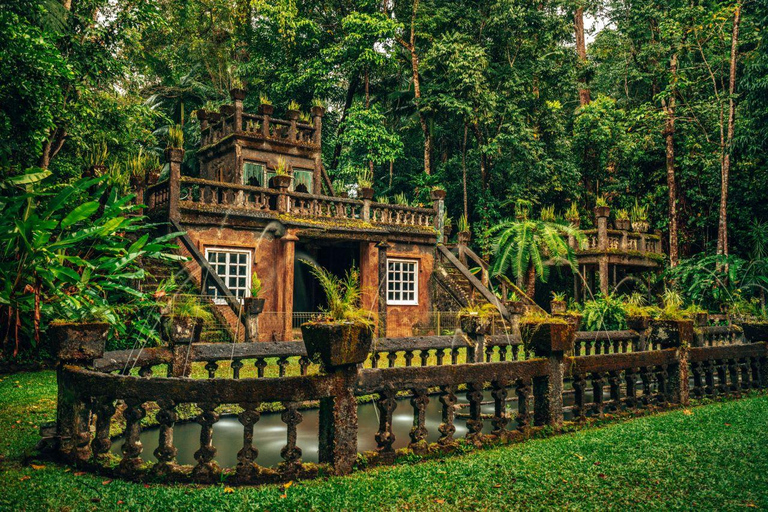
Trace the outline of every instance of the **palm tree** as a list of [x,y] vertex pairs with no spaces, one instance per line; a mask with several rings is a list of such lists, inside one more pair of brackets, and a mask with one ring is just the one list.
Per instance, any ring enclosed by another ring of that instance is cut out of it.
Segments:
[[530,202],[517,201],[515,219],[507,219],[489,229],[487,234],[493,238],[493,246],[494,259],[491,269],[491,275],[501,275],[511,270],[517,280],[518,286],[522,286],[525,277],[526,294],[533,299],[537,275],[545,283],[549,274],[548,262],[567,263],[574,271],[577,267],[574,249],[568,244],[568,238],[573,237],[580,245],[584,237],[582,233],[574,226],[560,222],[529,218]]

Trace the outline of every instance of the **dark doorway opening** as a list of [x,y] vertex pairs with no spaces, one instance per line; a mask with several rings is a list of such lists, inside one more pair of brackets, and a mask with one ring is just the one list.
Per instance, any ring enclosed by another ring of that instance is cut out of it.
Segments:
[[324,295],[316,278],[311,275],[309,266],[299,260],[304,259],[312,261],[342,279],[351,268],[359,268],[360,246],[355,242],[311,242],[307,243],[297,243],[295,254],[293,309],[294,313],[314,313],[327,305]]

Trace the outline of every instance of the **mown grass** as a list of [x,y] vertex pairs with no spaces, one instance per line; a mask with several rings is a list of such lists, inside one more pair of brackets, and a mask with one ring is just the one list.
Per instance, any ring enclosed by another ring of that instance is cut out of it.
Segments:
[[345,477],[295,483],[289,487],[275,486],[228,488],[224,485],[207,487],[134,484],[73,471],[50,463],[25,465],[24,456],[32,453],[37,437],[36,424],[52,418],[55,399],[55,377],[52,371],[4,376],[0,382],[0,483],[0,510],[98,509],[139,510],[291,510],[313,508],[332,510],[442,509],[686,509],[731,510],[768,507],[768,397],[763,395],[671,412],[516,445],[489,449],[441,460],[372,470]]

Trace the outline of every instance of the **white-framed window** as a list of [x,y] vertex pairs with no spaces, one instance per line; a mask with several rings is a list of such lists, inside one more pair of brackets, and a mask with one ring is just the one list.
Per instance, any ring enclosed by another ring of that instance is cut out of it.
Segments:
[[387,305],[418,305],[418,260],[388,258],[387,262],[388,266],[387,285]]
[[[219,248],[206,248],[205,253],[206,258],[215,271],[232,293],[239,299],[250,296],[251,272],[251,252],[246,250],[238,250]],[[219,298],[219,294],[217,288],[211,283],[207,283],[208,294],[214,297],[214,302],[218,304],[226,304],[225,298]]]

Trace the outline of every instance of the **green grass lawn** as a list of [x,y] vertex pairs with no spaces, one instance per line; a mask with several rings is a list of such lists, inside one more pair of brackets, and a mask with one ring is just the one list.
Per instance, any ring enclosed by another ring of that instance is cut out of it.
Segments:
[[489,449],[436,461],[378,469],[345,477],[295,483],[286,489],[281,486],[241,488],[149,485],[128,483],[80,473],[49,463],[23,464],[26,455],[33,453],[39,423],[52,419],[55,400],[55,378],[53,372],[40,372],[0,377],[0,510],[99,509],[142,510],[288,510],[314,508],[334,510],[361,509],[538,509],[741,509],[752,507],[768,510],[768,397],[763,395],[661,414],[518,445]]

